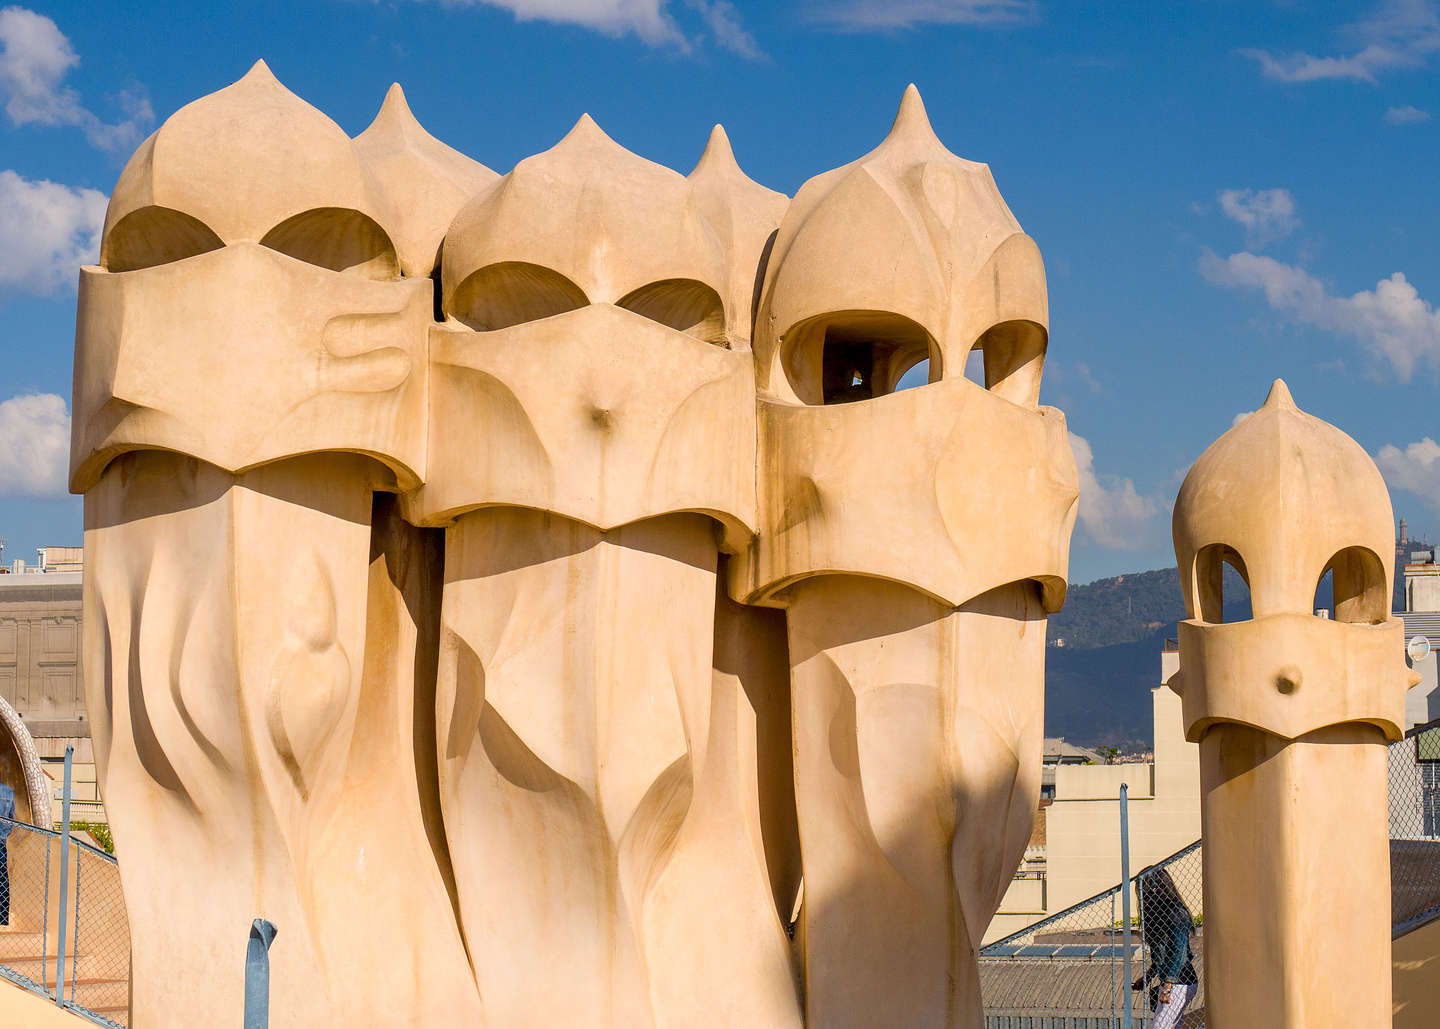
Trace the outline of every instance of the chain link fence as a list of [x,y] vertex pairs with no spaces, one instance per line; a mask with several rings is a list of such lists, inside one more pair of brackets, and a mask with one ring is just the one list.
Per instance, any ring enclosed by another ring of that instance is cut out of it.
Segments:
[[1201,845],[1199,841],[1170,857],[1141,871],[1136,877],[1137,924],[1140,931],[1143,970],[1137,972],[1134,1006],[1136,1025],[1160,1024],[1187,1028],[1203,1026],[1203,881]]
[[1392,889],[1392,925],[1396,937],[1440,915],[1440,722],[1432,722],[1412,728],[1403,740],[1389,745],[1388,759]]
[[[980,950],[979,972],[987,1029],[1106,1029],[1120,1026],[1124,997],[1130,986],[1124,976],[1125,938],[1123,927],[1121,891],[1117,886]],[[1140,967],[1140,935],[1132,931],[1129,950],[1132,966]]]
[[[63,833],[0,817],[0,977],[53,999],[60,990],[62,1005],[100,1025],[126,1027],[129,1021],[130,952],[128,923],[115,858],[72,834],[66,848]],[[61,890],[62,850],[67,864],[63,899]]]
[[1152,1022],[1164,979],[1196,979],[1184,995],[1172,987],[1173,1002],[1184,1002],[1185,1018],[1175,1024],[1186,1027],[1203,1025],[1203,1001],[1198,984],[1203,970],[1201,849],[1198,842],[1134,876],[1127,971],[1123,900],[1118,886],[981,949],[980,978],[988,1029],[1117,1029],[1123,1025],[1123,1005],[1130,994],[1133,1025],[1140,1028]]

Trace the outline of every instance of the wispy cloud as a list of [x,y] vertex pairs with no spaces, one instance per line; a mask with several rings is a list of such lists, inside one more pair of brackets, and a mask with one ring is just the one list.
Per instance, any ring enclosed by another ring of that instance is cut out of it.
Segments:
[[984,26],[1008,25],[1032,21],[1039,17],[1038,3],[1033,0],[810,0],[806,13],[812,21],[849,31],[904,29],[926,24],[946,24]]
[[1249,246],[1260,247],[1289,235],[1300,223],[1292,195],[1285,189],[1247,189],[1224,189],[1217,194],[1220,208],[1224,215],[1244,228]]
[[0,496],[50,497],[65,495],[70,429],[70,420],[64,398],[54,394],[32,394],[13,397],[0,404]]
[[1440,444],[1428,436],[1406,446],[1403,450],[1393,445],[1383,446],[1375,456],[1376,463],[1391,488],[1407,491],[1422,499],[1434,510],[1440,511]]
[[1408,382],[1419,364],[1440,368],[1440,316],[1400,271],[1378,282],[1373,290],[1363,290],[1348,297],[1331,295],[1323,283],[1304,269],[1245,251],[1224,258],[1207,251],[1200,260],[1200,272],[1210,281],[1220,286],[1261,289],[1270,307],[1302,324],[1351,338],[1360,344],[1371,356],[1388,363],[1398,378]]
[[64,84],[67,74],[81,62],[71,44],[52,19],[23,7],[0,7],[0,98],[10,122],[17,127],[31,124],[75,127],[81,129],[92,145],[116,153],[126,154],[138,144],[154,121],[153,111],[143,92],[133,90],[121,93],[114,99],[126,117],[117,122],[108,124],[82,104],[78,92]]
[[1095,544],[1106,549],[1125,550],[1139,550],[1151,545],[1161,507],[1155,499],[1140,495],[1131,479],[1112,475],[1100,475],[1095,471],[1093,452],[1087,440],[1072,431],[1069,436],[1079,475],[1078,523],[1085,535]]
[[673,48],[689,54],[697,43],[708,37],[717,45],[746,58],[758,59],[764,56],[755,39],[743,26],[739,12],[730,0],[684,0],[684,7],[698,17],[699,25],[692,34],[679,24],[669,8],[668,0],[440,0],[446,2],[493,7],[508,11],[519,21],[541,21],[578,26],[616,37],[631,35],[651,46]]
[[763,59],[765,55],[752,35],[743,27],[739,13],[733,4],[727,0],[686,0],[687,6],[699,13],[710,35],[718,45],[743,57],[755,60]]
[[1252,411],[1243,411],[1236,414],[1232,420],[1232,428],[1239,425],[1243,421],[1256,412]]
[[78,189],[44,180],[31,181],[10,170],[0,170],[0,296],[9,291],[47,294],[76,283],[79,265],[97,260],[101,232],[107,204],[107,196],[93,189]]
[[1410,105],[1389,107],[1384,114],[1384,119],[1387,124],[1394,125],[1405,125],[1419,123],[1429,120],[1431,116],[1429,112]]
[[1276,55],[1267,50],[1251,48],[1239,50],[1240,54],[1256,61],[1265,77],[1288,83],[1302,83],[1326,80],[1349,80],[1376,83],[1380,74],[1395,69],[1422,65],[1440,49],[1440,18],[1433,0],[1386,0],[1368,19],[1345,27],[1342,33],[1352,41],[1354,52],[1338,56],[1318,56],[1303,52]]

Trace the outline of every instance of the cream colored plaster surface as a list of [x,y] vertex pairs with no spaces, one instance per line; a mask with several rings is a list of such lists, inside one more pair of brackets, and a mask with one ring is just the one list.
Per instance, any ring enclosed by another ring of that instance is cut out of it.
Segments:
[[758,288],[757,273],[763,266],[772,239],[789,203],[788,196],[762,186],[747,177],[736,161],[728,136],[722,126],[716,124],[701,158],[689,177],[695,200],[708,223],[719,238],[728,257],[726,301],[729,327],[737,340],[748,345]]
[[19,1029],[88,1029],[95,1023],[76,1014],[57,1007],[52,998],[48,1000],[19,986],[0,980],[0,1024]]
[[[769,471],[760,481],[760,538],[736,564],[732,592],[753,602],[764,602],[787,584],[820,572],[859,574],[900,581],[951,606],[1023,578],[1041,584],[1046,611],[1058,610],[1063,600],[1078,484],[1063,415],[1054,408],[1025,409],[961,377],[861,403],[812,407],[759,401],[759,437],[762,465]],[[1007,528],[984,547],[974,547],[973,526],[993,518],[995,511],[1005,511]]]
[[[747,179],[718,127],[689,178],[625,151],[586,116],[554,147],[499,177],[425,133],[394,87],[372,126],[353,141],[259,66],[238,83],[179,111],[135,155],[114,192],[99,267],[85,270],[78,323],[71,486],[86,494],[85,675],[99,770],[119,849],[134,943],[134,1023],[181,1027],[238,1018],[246,928],[256,915],[272,920],[272,1026],[720,1027],[980,1026],[975,950],[1027,842],[1039,789],[1045,615],[1062,603],[1078,481],[1060,412],[1037,405],[1048,323],[1042,262],[981,166],[947,153],[911,87],[887,141],[858,163],[813,179],[794,202]],[[928,358],[930,386],[894,394],[906,369]],[[965,355],[983,350],[986,385],[963,380]]]
[[974,954],[1030,838],[1040,776],[1045,615],[1035,583],[1019,583],[986,594],[955,610],[900,584],[853,576],[809,579],[793,587],[788,616],[792,673],[796,797],[805,883],[803,926],[808,1025],[861,1028],[886,1024],[903,996],[906,1024],[921,1026],[980,1026],[982,1009]]
[[399,83],[392,85],[372,124],[353,141],[362,161],[377,182],[389,208],[388,224],[397,250],[403,275],[419,278],[430,277],[438,262],[440,247],[452,219],[464,204],[499,177],[496,173],[431,136],[413,116]]
[[676,172],[632,154],[613,141],[586,114],[554,148],[524,160],[458,212],[447,236],[443,264],[443,284],[447,314],[478,330],[502,328],[595,303],[617,304],[714,342],[723,341],[727,322],[720,290],[727,282],[727,263],[718,234],[703,218],[693,186]]
[[[1206,1023],[1218,1029],[1283,1025],[1292,1029],[1386,1025],[1392,1017],[1386,739],[1399,737],[1406,688],[1417,679],[1404,665],[1397,620],[1388,617],[1393,558],[1391,505],[1379,472],[1363,449],[1341,431],[1300,411],[1278,379],[1263,407],[1219,439],[1196,462],[1182,485],[1174,510],[1175,547],[1189,618],[1180,624],[1181,670],[1170,683],[1183,698],[1187,735],[1200,745],[1204,871]],[[1224,563],[1237,568],[1250,587],[1254,619],[1222,626],[1222,568]],[[1328,570],[1333,576],[1335,619],[1318,619],[1310,612],[1318,581]]]
[[[86,682],[94,736],[132,924],[135,1018],[144,1025],[203,1025],[211,1011],[240,1006],[245,928],[259,915],[282,927],[285,943],[272,966],[272,1010],[285,1012],[285,1024],[427,1025],[446,1018],[480,1018],[453,910],[427,828],[418,775],[434,738],[414,730],[416,607],[404,539],[417,531],[385,519],[372,522],[377,467],[361,456],[296,458],[235,477],[177,454],[130,454],[112,464],[86,498]],[[283,565],[255,558],[283,554]]]
[[176,261],[240,241],[265,242],[318,259],[334,270],[374,262],[377,272],[394,271],[398,264],[379,225],[388,217],[378,183],[367,170],[356,147],[335,122],[283,87],[261,60],[239,82],[181,108],[139,147],[115,185],[105,222],[100,263],[110,271],[126,271]]
[[[755,521],[755,406],[750,353],[726,350],[620,307],[598,303],[553,317],[478,334],[457,326],[431,329],[431,437],[429,481],[415,493],[410,516],[421,524],[443,523],[469,509],[501,505],[544,509],[606,530],[645,518],[691,510],[714,516],[738,548],[751,538]],[[640,374],[617,375],[617,369],[637,369]]]
[[860,330],[879,321],[904,323],[904,337],[895,332],[896,352],[886,372],[896,380],[913,358],[930,358],[932,379],[961,377],[968,352],[985,342],[987,384],[1010,401],[1036,406],[1048,330],[1048,305],[1043,265],[1037,247],[1023,232],[998,192],[988,166],[956,157],[934,136],[918,92],[910,86],[891,132],[881,145],[857,161],[807,181],[787,209],[767,265],[756,327],[757,380],[763,393],[792,401],[818,402],[818,370],[827,328]]

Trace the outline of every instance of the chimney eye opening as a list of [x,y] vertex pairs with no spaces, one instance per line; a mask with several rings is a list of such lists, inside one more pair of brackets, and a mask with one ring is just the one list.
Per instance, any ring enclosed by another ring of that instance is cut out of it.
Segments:
[[1248,570],[1243,558],[1235,548],[1224,544],[1211,544],[1202,548],[1196,556],[1194,572],[1195,614],[1201,621],[1212,624],[1225,624],[1225,567],[1229,567],[1238,578],[1242,589],[1234,591],[1237,595],[1230,597],[1232,604],[1242,601],[1249,603],[1250,582]]
[[370,280],[383,281],[398,279],[400,275],[398,255],[388,235],[380,225],[360,211],[344,208],[314,208],[290,217],[271,228],[260,241],[261,245],[300,261],[336,272],[355,274]]
[[223,248],[224,244],[217,234],[200,220],[177,210],[158,206],[150,206],[129,213],[112,226],[104,239],[100,264],[111,272],[133,271],[171,263]]
[[785,373],[801,402],[812,405],[833,405],[873,399],[894,393],[905,374],[922,362],[928,362],[928,382],[940,381],[942,371],[939,352],[932,337],[921,325],[899,314],[876,311],[836,311],[801,323],[789,332],[783,358]]
[[1352,546],[1339,550],[1325,566],[1317,583],[1317,592],[1326,575],[1331,575],[1333,586],[1332,617],[1337,621],[1355,624],[1382,624],[1389,616],[1390,587],[1386,581],[1383,565],[1378,556],[1366,546]]

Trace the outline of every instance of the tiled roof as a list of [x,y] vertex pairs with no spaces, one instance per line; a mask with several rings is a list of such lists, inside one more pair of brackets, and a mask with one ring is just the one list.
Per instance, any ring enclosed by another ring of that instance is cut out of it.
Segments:
[[[1103,1016],[1119,1012],[1119,1004],[1130,984],[1121,982],[1124,967],[1119,958],[1119,934],[1112,944],[1109,932],[1044,933],[1045,944],[1022,948],[1023,952],[1013,957],[982,957],[979,962],[981,992],[987,1017],[1009,1015],[1043,1016],[1049,1013],[1073,1018]],[[1203,979],[1203,930],[1198,930],[1190,937],[1196,969]],[[1132,937],[1132,978],[1141,974],[1138,933]],[[1203,1010],[1203,991],[1187,1011],[1187,1015]],[[1050,959],[1034,956],[1043,945],[1060,956]],[[1089,950],[1092,957],[1064,957]],[[1137,995],[1136,1010],[1141,1006]]]

